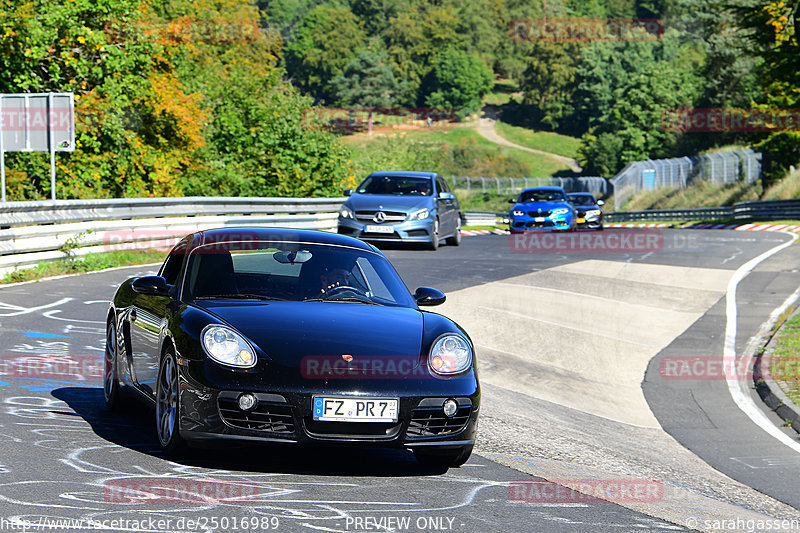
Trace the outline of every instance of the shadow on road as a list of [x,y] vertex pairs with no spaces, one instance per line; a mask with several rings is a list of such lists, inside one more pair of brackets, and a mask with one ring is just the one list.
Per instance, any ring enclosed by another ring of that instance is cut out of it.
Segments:
[[[169,458],[170,461],[189,466],[237,471],[334,476],[402,477],[439,475],[445,473],[446,469],[426,467],[419,464],[410,451],[385,448],[379,449],[345,445],[330,447],[315,447],[267,444],[236,444],[224,441],[215,444],[189,448],[181,458]],[[96,435],[109,442],[144,454],[166,459],[160,450],[155,430],[154,409],[132,398],[125,397],[125,406],[120,412],[109,412],[105,407],[102,388],[92,387],[64,387],[51,391],[54,397],[66,403],[79,416],[89,423]]]

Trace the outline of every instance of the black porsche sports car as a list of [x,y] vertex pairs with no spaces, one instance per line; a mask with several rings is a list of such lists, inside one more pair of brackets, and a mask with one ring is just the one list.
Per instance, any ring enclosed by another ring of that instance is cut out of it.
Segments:
[[469,457],[475,442],[480,395],[473,345],[467,333],[449,318],[419,308],[442,303],[446,298],[439,290],[421,287],[412,296],[386,257],[376,248],[355,238],[323,232],[265,228],[229,228],[198,232],[185,237],[171,250],[157,275],[129,279],[118,288],[108,311],[104,388],[106,405],[112,410],[126,399],[120,392],[130,390],[155,407],[155,425],[162,449],[169,454],[178,454],[189,440],[226,439],[302,444],[343,444],[410,448],[419,461],[449,467],[462,465]]

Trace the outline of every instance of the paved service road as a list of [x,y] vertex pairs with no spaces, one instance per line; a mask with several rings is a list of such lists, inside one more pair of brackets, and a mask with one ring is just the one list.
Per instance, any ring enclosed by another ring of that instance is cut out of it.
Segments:
[[[61,375],[44,377],[0,376],[0,531],[20,522],[43,524],[48,520],[75,519],[55,530],[204,531],[266,530],[297,531],[679,531],[686,527],[711,530],[703,520],[774,518],[800,519],[797,510],[747,487],[751,481],[729,473],[744,485],[718,472],[679,445],[665,430],[683,440],[666,421],[670,404],[634,392],[648,365],[636,343],[653,353],[674,344],[668,333],[702,342],[720,328],[713,319],[723,295],[715,276],[725,277],[749,259],[786,240],[786,236],[726,231],[667,231],[660,251],[635,254],[513,253],[505,236],[469,237],[458,248],[442,247],[438,252],[398,249],[385,251],[411,288],[427,284],[447,291],[450,300],[441,310],[464,316],[477,345],[483,388],[481,434],[476,453],[466,466],[444,472],[422,469],[408,452],[257,447],[197,450],[184,460],[173,462],[161,457],[152,425],[153,413],[138,405],[116,416],[103,409],[100,370],[104,337],[103,318],[108,300],[121,279],[151,270],[140,267],[0,288],[0,359],[40,358],[70,366]],[[627,395],[618,416],[610,416],[608,376],[599,371],[578,373],[581,361],[571,353],[576,344],[598,336],[600,326],[606,333],[595,354],[606,366],[614,362],[604,350],[624,344],[620,367],[635,363],[637,370],[624,378]],[[771,280],[753,289],[741,336],[765,319],[773,302],[765,294],[784,299],[796,273],[771,271]],[[589,299],[585,313],[568,307],[554,319],[507,306],[509,283],[537,302],[557,291],[570,305]],[[635,309],[650,310],[669,322],[653,342],[638,338],[611,318],[636,319]],[[511,343],[491,336],[489,326],[500,322],[521,328],[503,331],[518,338],[541,331],[536,343]],[[614,503],[589,499],[586,487],[603,488],[623,486]],[[529,373],[533,381],[546,370],[548,387],[509,378],[509,373]],[[474,291],[484,291],[489,307],[481,316],[473,313],[480,300]],[[697,293],[690,316],[674,312]],[[724,473],[727,465],[703,458]],[[705,320],[713,320],[706,329],[693,330]],[[755,431],[743,420],[739,432]],[[700,442],[712,442],[716,435],[710,433]],[[701,278],[710,288],[693,286]],[[670,291],[664,280],[680,286]]]

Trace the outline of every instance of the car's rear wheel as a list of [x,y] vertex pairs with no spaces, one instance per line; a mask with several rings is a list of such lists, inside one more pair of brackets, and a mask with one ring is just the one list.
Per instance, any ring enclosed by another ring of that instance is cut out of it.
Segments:
[[104,398],[107,409],[111,410],[115,410],[120,406],[118,373],[117,369],[118,363],[118,344],[116,336],[116,327],[114,319],[109,321],[107,328],[107,335],[104,360]]
[[431,239],[427,247],[431,250],[437,250],[439,246],[439,218],[434,218],[431,234]]
[[419,463],[426,466],[448,468],[454,468],[459,467],[467,462],[473,450],[473,443],[459,448],[443,450],[439,450],[428,448],[420,448],[412,449],[415,457]]
[[446,239],[446,244],[450,246],[459,246],[461,242],[461,219],[459,214],[457,224],[454,235]]
[[169,455],[176,455],[185,448],[185,440],[180,436],[178,426],[179,406],[178,369],[176,360],[172,350],[165,353],[160,366],[156,388],[156,428],[162,450]]

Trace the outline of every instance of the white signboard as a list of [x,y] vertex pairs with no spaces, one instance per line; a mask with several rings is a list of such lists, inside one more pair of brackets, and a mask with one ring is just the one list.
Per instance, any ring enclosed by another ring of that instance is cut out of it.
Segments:
[[55,201],[55,152],[73,152],[75,145],[74,110],[74,95],[70,93],[47,93],[43,94],[0,94],[0,178],[2,190],[2,202],[6,202],[4,152],[51,152],[51,198]]

